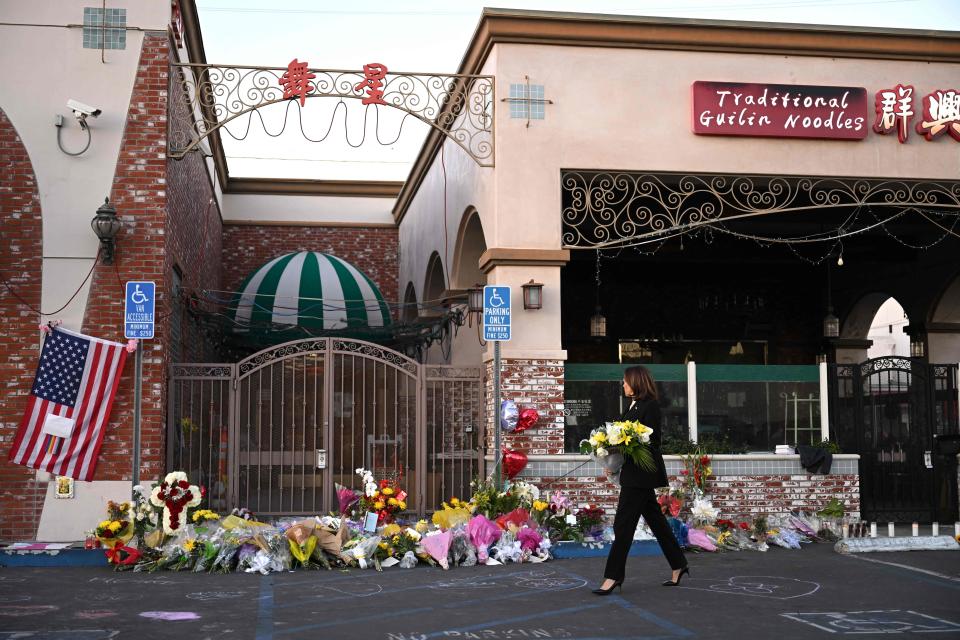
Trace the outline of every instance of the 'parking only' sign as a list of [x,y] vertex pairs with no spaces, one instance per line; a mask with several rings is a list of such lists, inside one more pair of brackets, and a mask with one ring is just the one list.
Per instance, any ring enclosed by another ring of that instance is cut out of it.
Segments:
[[483,325],[483,335],[485,341],[509,341],[511,337],[511,299],[509,286],[484,286]]
[[126,286],[125,309],[125,339],[154,339],[155,313],[155,283],[147,281],[127,281]]

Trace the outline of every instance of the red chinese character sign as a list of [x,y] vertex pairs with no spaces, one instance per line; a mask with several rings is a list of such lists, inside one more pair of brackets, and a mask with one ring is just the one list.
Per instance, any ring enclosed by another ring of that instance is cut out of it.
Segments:
[[746,136],[861,140],[867,136],[867,104],[866,89],[860,87],[817,86],[696,81],[692,86],[693,104],[693,133],[700,135]]
[[377,104],[386,104],[383,99],[383,80],[389,71],[386,66],[380,63],[370,63],[363,66],[365,79],[354,86],[354,91],[361,91],[366,88],[366,94],[362,99],[362,105]]
[[916,130],[929,141],[948,132],[956,141],[960,141],[960,91],[953,89],[937,90],[925,96],[922,101],[923,111],[921,120],[917,123]]
[[875,100],[876,121],[873,126],[874,132],[884,135],[896,130],[899,142],[906,143],[909,132],[909,123],[914,114],[913,107],[913,100],[914,86],[898,84],[894,88],[881,90],[876,93]]
[[287,71],[283,74],[279,80],[279,84],[284,87],[283,99],[298,98],[302,108],[305,104],[306,96],[311,93],[312,89],[310,81],[317,76],[309,71],[307,62],[300,62],[295,58],[288,64]]

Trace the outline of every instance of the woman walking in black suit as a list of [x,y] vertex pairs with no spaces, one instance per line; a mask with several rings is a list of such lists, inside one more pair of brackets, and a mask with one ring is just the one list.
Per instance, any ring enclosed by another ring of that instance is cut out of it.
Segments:
[[621,488],[614,523],[615,540],[611,546],[604,573],[605,580],[600,588],[593,590],[597,595],[608,595],[617,587],[622,587],[624,581],[626,559],[641,515],[652,531],[673,571],[671,580],[664,581],[662,586],[677,586],[684,575],[689,573],[687,562],[656,499],[654,488],[669,486],[665,466],[660,450],[661,438],[661,416],[656,386],[648,370],[640,365],[625,369],[623,387],[624,394],[631,399],[631,404],[619,420],[638,421],[654,430],[650,438],[651,450],[656,467],[655,472],[642,469],[628,456],[624,456],[625,460],[620,473]]

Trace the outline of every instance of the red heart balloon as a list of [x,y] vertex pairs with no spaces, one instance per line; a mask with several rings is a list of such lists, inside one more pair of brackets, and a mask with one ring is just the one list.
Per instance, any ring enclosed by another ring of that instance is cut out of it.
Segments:
[[518,433],[535,426],[539,418],[538,412],[532,408],[522,409],[519,415],[516,428],[514,432]]
[[509,479],[512,479],[520,473],[528,464],[528,457],[524,452],[515,450],[504,449],[502,462],[504,471]]

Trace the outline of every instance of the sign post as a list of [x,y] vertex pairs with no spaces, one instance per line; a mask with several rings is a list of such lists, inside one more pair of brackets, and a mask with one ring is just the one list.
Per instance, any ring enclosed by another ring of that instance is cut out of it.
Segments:
[[494,384],[494,421],[495,443],[495,483],[499,489],[501,482],[501,464],[502,460],[500,430],[501,376],[501,342],[511,340],[511,299],[509,286],[485,286],[483,298],[483,336],[485,341],[494,341],[494,364],[493,368]]
[[[141,340],[153,338],[155,325],[155,283],[147,281],[127,281],[125,288],[125,338]],[[140,446],[141,424],[142,382],[142,345],[138,345],[135,355],[135,385],[133,437],[133,487],[140,483]]]

